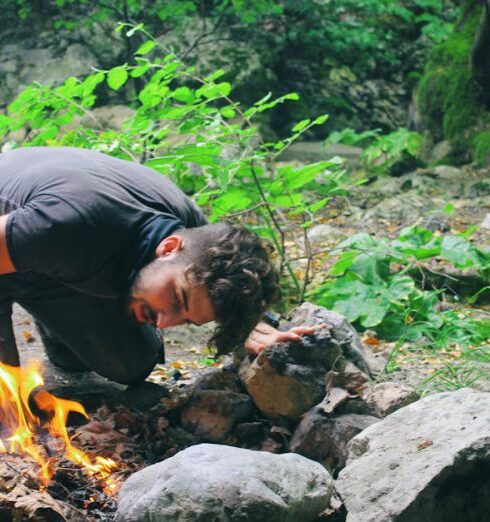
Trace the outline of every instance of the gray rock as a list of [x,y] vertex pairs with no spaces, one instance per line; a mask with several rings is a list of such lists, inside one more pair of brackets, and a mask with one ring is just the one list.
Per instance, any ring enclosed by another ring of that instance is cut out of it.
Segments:
[[412,223],[422,216],[428,211],[434,208],[435,203],[430,198],[410,192],[401,195],[388,198],[385,199],[364,213],[362,219],[363,222],[372,222],[379,219],[385,219],[391,221],[396,221],[402,223]]
[[468,198],[476,198],[490,195],[490,182],[485,180],[480,180],[470,185],[468,192]]
[[100,129],[100,128],[107,129],[121,130],[125,121],[129,120],[135,113],[135,110],[125,105],[113,105],[109,106],[100,107],[93,109],[90,113],[91,117],[84,115],[81,119],[81,124],[89,128]]
[[61,56],[56,56],[55,49],[35,49],[29,50],[23,58],[24,67],[20,73],[19,78],[20,82],[24,85],[37,81],[45,85],[52,84],[58,84],[62,82],[70,76],[74,76],[78,77],[86,75],[91,72],[91,68],[97,65],[97,61],[95,57],[87,48],[80,44],[73,44],[67,48]]
[[182,426],[204,440],[212,442],[223,442],[233,427],[239,422],[246,420],[251,414],[253,407],[252,401],[250,397],[244,394],[235,393],[223,390],[201,390],[194,393],[189,402],[183,409],[181,414]]
[[435,144],[429,154],[429,159],[428,157],[430,163],[435,163],[439,162],[450,155],[452,151],[452,146],[450,141],[445,140]]
[[339,344],[343,355],[346,360],[351,362],[359,369],[369,375],[372,373],[370,367],[364,347],[354,327],[342,315],[311,303],[305,302],[295,310],[290,320],[282,325],[281,329],[285,330],[295,326],[315,326],[323,323],[327,325],[331,334],[333,340]]
[[241,393],[243,389],[235,367],[231,364],[225,364],[220,367],[213,367],[201,369],[190,382],[187,387],[193,391],[196,390],[224,390],[236,393]]
[[384,417],[405,406],[417,401],[420,397],[414,388],[405,384],[394,382],[381,382],[368,387],[362,392],[362,398],[367,404],[376,416]]
[[333,481],[328,472],[319,464],[296,454],[277,455],[219,445],[201,444],[184,450],[173,457],[135,473],[124,484],[119,495],[119,504],[116,518],[117,522],[169,522],[218,521],[291,522],[316,520],[318,514],[328,506],[333,490]]
[[422,226],[427,229],[432,231],[449,232],[451,228],[448,220],[447,216],[437,212],[427,217],[422,223]]
[[313,245],[317,245],[322,243],[342,240],[346,238],[347,234],[341,230],[337,228],[327,224],[320,224],[315,226],[308,230],[308,239]]
[[304,415],[294,433],[289,446],[290,451],[295,452],[322,463],[333,473],[337,472],[344,467],[347,457],[347,443],[356,435],[374,423],[380,421],[375,417],[368,415],[348,414],[336,416],[325,415],[319,408],[315,407]]
[[479,226],[482,228],[487,229],[487,230],[490,229],[490,213],[487,213],[484,219],[480,224]]
[[440,522],[485,521],[490,519],[490,394],[463,389],[456,392],[447,392],[427,397],[395,412],[362,432],[349,442],[349,459],[335,484],[348,510],[347,522]]
[[433,170],[434,174],[441,180],[450,181],[463,182],[465,177],[462,170],[456,167],[445,165],[438,165]]
[[362,148],[339,144],[335,144],[325,147],[324,142],[296,142],[287,148],[279,157],[279,161],[290,161],[313,162],[324,161],[336,156],[339,156],[352,162],[356,161],[362,152]]

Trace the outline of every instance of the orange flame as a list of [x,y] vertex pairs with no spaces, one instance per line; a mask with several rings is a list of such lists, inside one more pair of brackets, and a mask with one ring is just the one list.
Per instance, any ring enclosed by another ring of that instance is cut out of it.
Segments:
[[43,427],[55,440],[60,441],[64,447],[64,457],[85,468],[89,474],[95,476],[102,481],[105,493],[113,493],[117,491],[118,485],[110,476],[116,465],[114,461],[98,456],[94,458],[72,445],[66,429],[67,418],[70,412],[76,412],[88,418],[85,408],[78,402],[57,398],[42,388],[35,392],[35,402],[40,412],[45,414],[46,420],[41,421],[40,417],[33,412],[29,403],[33,391],[45,384],[41,374],[41,364],[36,361],[30,361],[26,367],[13,367],[0,363],[0,425],[5,438],[0,440],[0,453],[26,453],[40,465],[40,479],[46,487],[55,471],[54,459],[46,455],[46,451],[40,444],[36,443],[35,436]]

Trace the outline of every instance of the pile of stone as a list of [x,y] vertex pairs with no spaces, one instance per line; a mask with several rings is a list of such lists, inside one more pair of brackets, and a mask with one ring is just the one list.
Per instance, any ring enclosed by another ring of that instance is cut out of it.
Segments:
[[[477,516],[488,511],[490,504],[481,496],[490,491],[490,414],[490,394],[469,391],[441,394],[420,401],[416,391],[405,385],[388,382],[376,383],[361,341],[353,328],[342,316],[305,302],[285,326],[327,324],[324,328],[298,342],[282,343],[268,348],[256,358],[244,357],[241,362],[207,370],[181,392],[163,398],[154,413],[167,439],[157,450],[162,461],[132,475],[121,490],[118,517],[121,522],[160,520],[165,521],[224,520],[276,521],[317,520],[359,522],[363,521],[486,520]],[[469,478],[479,481],[464,494],[459,490]],[[444,507],[438,507],[442,487],[447,488]],[[482,499],[480,505],[470,506],[472,494]],[[474,514],[469,519],[461,515],[463,508]],[[460,499],[451,498],[456,491]]]

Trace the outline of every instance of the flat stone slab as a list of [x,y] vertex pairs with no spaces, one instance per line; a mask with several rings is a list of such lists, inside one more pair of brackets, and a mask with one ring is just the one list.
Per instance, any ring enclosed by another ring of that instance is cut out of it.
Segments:
[[347,522],[482,522],[490,519],[490,394],[468,389],[463,389],[455,392],[446,392],[427,397],[401,409],[369,427],[350,441],[348,465],[340,472],[336,487],[348,511]]

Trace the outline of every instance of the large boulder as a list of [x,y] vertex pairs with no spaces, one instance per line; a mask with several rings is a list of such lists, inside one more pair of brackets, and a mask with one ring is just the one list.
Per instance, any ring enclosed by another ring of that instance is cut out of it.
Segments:
[[116,520],[120,522],[136,522],[157,521],[162,522],[227,521],[282,522],[313,521],[328,506],[333,490],[333,481],[328,472],[319,464],[296,454],[277,455],[219,445],[201,444],[182,451],[173,457],[135,473],[126,482],[120,491],[119,504]]
[[347,522],[466,522],[490,520],[490,394],[467,389],[454,392],[446,392],[427,397],[401,409],[368,428],[351,440],[347,465],[340,473],[336,486],[348,511]]

